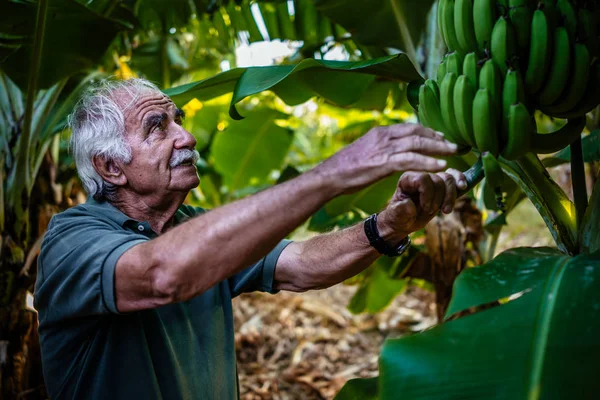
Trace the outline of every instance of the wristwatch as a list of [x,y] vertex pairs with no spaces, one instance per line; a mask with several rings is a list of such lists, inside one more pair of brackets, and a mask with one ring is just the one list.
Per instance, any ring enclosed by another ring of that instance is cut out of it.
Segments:
[[383,254],[389,257],[396,257],[400,256],[410,247],[411,243],[410,237],[406,236],[397,246],[392,246],[386,243],[384,240],[379,234],[377,227],[377,214],[374,214],[365,220],[364,225],[364,232],[371,246],[375,248],[380,254]]

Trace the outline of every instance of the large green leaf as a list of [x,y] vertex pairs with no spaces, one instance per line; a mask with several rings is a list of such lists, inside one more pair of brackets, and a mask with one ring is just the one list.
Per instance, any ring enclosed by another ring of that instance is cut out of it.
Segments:
[[315,96],[320,96],[337,105],[350,105],[360,100],[365,93],[369,94],[374,90],[373,85],[377,81],[387,86],[387,81],[408,82],[420,77],[414,66],[404,53],[377,59],[358,62],[347,62],[307,59],[296,65],[283,65],[263,67],[238,68],[227,71],[211,78],[169,89],[164,92],[177,104],[183,105],[193,98],[205,100],[233,91],[233,97],[231,102],[230,115],[237,119],[242,118],[234,107],[237,103],[249,96],[268,90],[272,91],[290,105],[300,104]]
[[395,258],[381,257],[370,267],[356,276],[350,279],[350,284],[354,281],[359,282],[359,286],[349,303],[348,308],[351,312],[356,314],[364,312],[373,313],[378,313],[387,307],[395,297],[404,292],[408,285],[407,279],[403,279],[404,274],[410,267],[417,257],[421,252],[417,247],[411,246],[402,256]]
[[351,33],[354,41],[360,44],[381,47],[390,47],[414,54],[416,48],[426,27],[426,19],[434,0],[423,0],[419,1],[401,0],[315,0],[317,9]]
[[[72,0],[48,0],[48,8],[43,35],[42,61],[44,66],[39,71],[39,88],[47,88],[63,78],[85,69],[95,67],[118,32],[130,28],[130,25],[99,15],[79,2]],[[19,38],[11,40],[9,47],[3,45],[4,41],[0,41],[0,66],[20,88],[25,89],[30,64],[37,6],[36,2],[29,2],[12,0],[0,6],[0,37]]]
[[381,211],[393,195],[399,178],[399,173],[384,179],[354,194],[340,196],[329,202],[325,207],[328,214],[334,216],[347,212],[351,210],[358,209],[368,214],[370,214]]
[[233,122],[228,128],[216,135],[212,145],[211,151],[217,171],[224,176],[224,183],[229,189],[230,193],[249,185],[260,185],[269,182],[269,174],[274,170],[280,169],[292,142],[293,132],[276,124],[274,120],[287,118],[287,115],[273,110],[261,110],[253,112],[245,121]]
[[405,279],[395,279],[388,276],[384,268],[379,264],[388,260],[380,258],[372,267],[372,271],[367,280],[359,287],[349,303],[348,308],[351,312],[356,314],[364,312],[376,313],[382,310],[398,295],[406,289],[407,283]]
[[600,179],[595,185],[589,204],[581,224],[581,228],[579,237],[580,241],[581,252],[593,252],[600,251]]
[[378,400],[378,379],[376,378],[360,379],[355,379],[348,381],[337,395],[336,394],[335,400]]
[[538,399],[595,398],[600,388],[600,382],[597,378],[597,362],[600,352],[597,338],[600,333],[600,293],[597,288],[600,277],[600,253],[568,257],[554,250],[521,248],[507,251],[484,266],[465,270],[456,281],[449,313],[509,298],[508,302],[475,314],[444,323],[424,333],[386,342],[380,356],[380,397],[384,399],[441,399],[484,398],[503,399]]

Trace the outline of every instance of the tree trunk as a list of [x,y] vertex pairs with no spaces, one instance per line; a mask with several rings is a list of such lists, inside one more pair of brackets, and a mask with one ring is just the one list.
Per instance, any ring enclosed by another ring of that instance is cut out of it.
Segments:
[[33,293],[37,270],[37,258],[43,235],[52,216],[60,210],[67,207],[67,203],[63,201],[61,186],[56,184],[56,166],[48,152],[36,181],[31,198],[27,202],[26,212],[19,220],[13,210],[5,210],[6,220],[5,228],[0,237],[0,399],[47,399],[47,395],[43,381],[39,340],[37,332],[37,313],[27,302],[28,294]]
[[474,261],[475,265],[479,264],[482,259],[476,250],[483,237],[482,217],[480,212],[468,197],[463,197],[457,201],[454,212],[448,215],[438,215],[426,226],[426,245],[431,267],[431,281],[435,288],[438,321],[443,321],[444,315],[448,307],[452,294],[452,287],[456,278],[465,267],[469,259]]

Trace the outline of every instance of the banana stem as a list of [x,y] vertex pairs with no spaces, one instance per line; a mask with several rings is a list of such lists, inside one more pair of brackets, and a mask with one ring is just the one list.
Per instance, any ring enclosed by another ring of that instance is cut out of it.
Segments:
[[482,180],[484,176],[484,172],[482,159],[480,156],[477,161],[473,166],[463,173],[466,179],[467,183],[467,188],[457,191],[457,197],[463,196],[471,190]]
[[398,0],[392,0],[391,4],[394,16],[397,23],[400,34],[405,45],[405,52],[415,67],[422,76],[423,73],[418,62],[416,48],[409,30],[407,22],[405,16],[409,15],[409,13],[405,12],[407,10],[401,10],[402,6]]
[[580,137],[570,145],[571,155],[571,168],[572,186],[575,205],[577,226],[581,227],[581,221],[584,215],[588,205],[588,196],[585,175],[585,168],[584,164],[581,138]]
[[38,4],[36,19],[36,25],[30,63],[29,78],[27,88],[26,103],[22,130],[18,152],[18,159],[15,174],[20,174],[20,178],[16,178],[15,187],[15,196],[21,196],[21,189],[24,187],[31,187],[30,183],[33,179],[30,173],[31,168],[29,157],[32,137],[31,134],[33,129],[32,124],[34,109],[34,103],[37,90],[39,70],[40,66],[48,4],[48,0],[40,0]]
[[574,205],[563,191],[550,176],[537,156],[531,153],[514,162],[501,158],[505,171],[521,188],[534,205],[544,220],[557,245],[558,249],[566,254],[573,255],[577,253],[577,231],[576,214]]
[[161,65],[162,85],[163,89],[170,88],[170,70],[168,52],[167,45],[168,47],[168,33],[165,29],[160,39],[161,61]]

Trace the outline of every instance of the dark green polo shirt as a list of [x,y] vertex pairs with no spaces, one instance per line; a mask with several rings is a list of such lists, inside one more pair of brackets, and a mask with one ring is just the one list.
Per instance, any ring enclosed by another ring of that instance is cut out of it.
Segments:
[[[74,207],[53,217],[43,242],[39,258],[34,304],[39,314],[39,327],[44,377],[48,392],[52,399],[111,399],[238,399],[232,306],[232,298],[244,292],[261,291],[273,293],[274,268],[281,251],[290,241],[283,241],[261,261],[191,300],[142,311],[122,314],[115,309],[114,272],[117,260],[127,249],[156,237],[148,222],[134,221],[108,203],[89,199],[85,204]],[[205,211],[184,205],[177,212],[175,219],[177,224]],[[202,268],[202,260],[198,260],[198,268]]]

